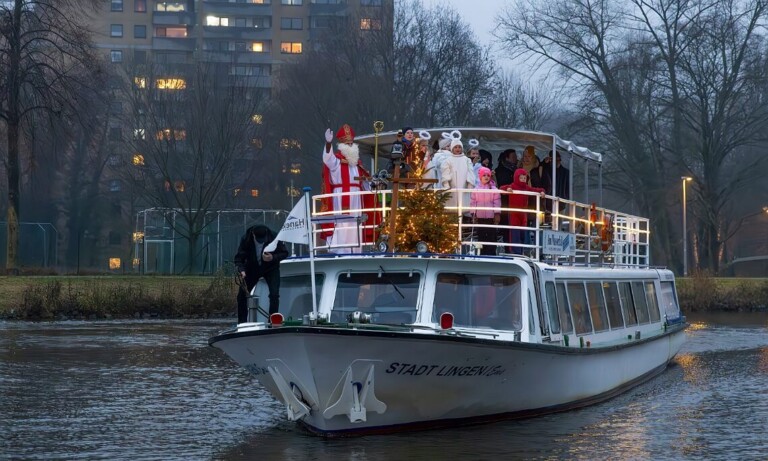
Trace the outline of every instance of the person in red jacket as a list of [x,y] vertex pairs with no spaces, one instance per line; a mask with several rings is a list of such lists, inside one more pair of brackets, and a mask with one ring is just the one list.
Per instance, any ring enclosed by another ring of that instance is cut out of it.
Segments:
[[[546,191],[542,188],[532,187],[528,185],[528,173],[524,168],[519,168],[514,173],[514,180],[512,184],[504,185],[498,189],[505,191],[527,191],[540,193],[543,197]],[[528,195],[512,193],[508,195],[508,207],[520,210],[526,209],[529,197]],[[514,245],[525,244],[530,244],[530,237],[528,232],[522,229],[512,229],[510,242]],[[527,224],[527,213],[523,211],[511,211],[509,215],[509,226],[525,227]],[[513,253],[518,254],[523,254],[522,247],[514,246]]]

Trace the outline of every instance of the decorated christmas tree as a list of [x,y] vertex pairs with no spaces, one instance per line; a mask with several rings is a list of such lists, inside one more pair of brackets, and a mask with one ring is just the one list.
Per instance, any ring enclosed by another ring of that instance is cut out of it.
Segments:
[[[449,191],[416,188],[399,192],[400,207],[396,217],[396,241],[394,245],[397,252],[415,252],[417,243],[422,241],[427,244],[429,252],[438,253],[454,253],[458,244],[457,214],[445,211],[445,205],[449,197]],[[387,234],[388,228],[384,227],[382,231],[383,236]],[[391,247],[394,242],[389,242]]]

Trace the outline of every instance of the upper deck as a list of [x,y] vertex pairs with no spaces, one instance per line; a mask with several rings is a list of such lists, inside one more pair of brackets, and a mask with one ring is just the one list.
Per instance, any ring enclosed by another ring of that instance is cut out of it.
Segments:
[[[446,206],[438,211],[454,215],[450,230],[456,242],[449,253],[461,255],[476,255],[491,245],[494,257],[528,257],[558,265],[649,267],[650,243],[649,221],[645,218],[598,206],[590,198],[588,192],[581,195],[590,199],[589,204],[552,195],[541,196],[531,192],[517,191],[513,192],[471,189],[449,189],[450,193],[460,197],[456,206]],[[313,196],[312,218],[326,218],[358,215],[359,241],[350,246],[362,246],[363,251],[379,252],[386,247],[380,244],[393,210],[391,203],[395,192],[390,178],[386,182],[387,172],[378,168],[388,161],[392,144],[396,139],[395,131],[356,137],[364,163],[370,162],[374,176],[383,187],[369,192],[336,193]],[[466,139],[477,139],[481,148],[492,151],[495,158],[501,150],[512,148],[520,154],[526,146],[533,146],[539,159],[552,151],[562,152],[564,158],[563,164],[569,171],[570,197],[574,197],[573,167],[583,163],[584,176],[579,178],[586,191],[592,183],[599,191],[594,201],[600,202],[602,155],[564,140],[553,134],[493,128],[447,127],[413,131],[428,131],[432,140],[441,138],[441,133],[459,130],[466,145]],[[483,210],[491,210],[506,215],[513,212],[525,214],[530,224],[523,226],[472,223],[472,214]],[[373,197],[366,206],[343,211],[323,211],[322,201],[330,197],[366,194]],[[498,193],[501,197],[501,208],[467,206],[471,193],[480,194]],[[521,194],[531,197],[529,208],[509,208],[507,199],[510,194]],[[514,230],[530,234],[530,243],[516,242],[501,238]],[[483,228],[492,230],[496,239],[484,240],[479,237]],[[400,199],[397,211],[401,218],[410,214]],[[429,234],[421,237],[427,244],[427,253],[436,253],[434,246],[429,244]],[[330,248],[320,238],[315,250],[326,251]],[[552,163],[551,182],[556,183],[557,170]],[[389,241],[385,250],[399,252]],[[402,199],[402,187],[399,192]]]

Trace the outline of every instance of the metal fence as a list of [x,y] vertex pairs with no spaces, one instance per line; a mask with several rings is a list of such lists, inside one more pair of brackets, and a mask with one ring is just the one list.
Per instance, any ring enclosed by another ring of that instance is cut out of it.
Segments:
[[142,273],[151,274],[173,274],[184,273],[211,274],[230,263],[235,255],[239,242],[248,227],[257,224],[265,224],[276,232],[281,228],[288,214],[286,210],[244,209],[212,210],[205,213],[204,227],[194,248],[194,267],[189,268],[190,254],[188,239],[183,236],[187,234],[187,226],[180,217],[180,209],[150,208],[137,213],[134,235],[135,255],[134,268]]
[[[22,222],[19,225],[19,244],[17,256],[17,262],[19,266],[48,268],[58,266],[58,251],[57,246],[58,232],[52,223]],[[7,258],[7,222],[0,220],[0,259],[4,268]]]

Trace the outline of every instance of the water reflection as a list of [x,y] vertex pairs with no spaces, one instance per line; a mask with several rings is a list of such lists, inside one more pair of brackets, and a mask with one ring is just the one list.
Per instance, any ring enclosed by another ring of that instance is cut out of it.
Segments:
[[220,322],[69,322],[46,324],[0,324],[0,458],[17,459],[221,459],[319,460],[458,459],[698,459],[702,458],[763,459],[768,450],[764,429],[768,420],[768,401],[765,394],[768,371],[768,323],[765,316],[727,322],[697,317],[688,333],[688,341],[674,365],[658,377],[610,401],[581,410],[531,419],[456,429],[328,441],[310,435],[285,420],[284,408],[268,396],[256,382],[218,351],[207,346],[207,337],[228,325]]

